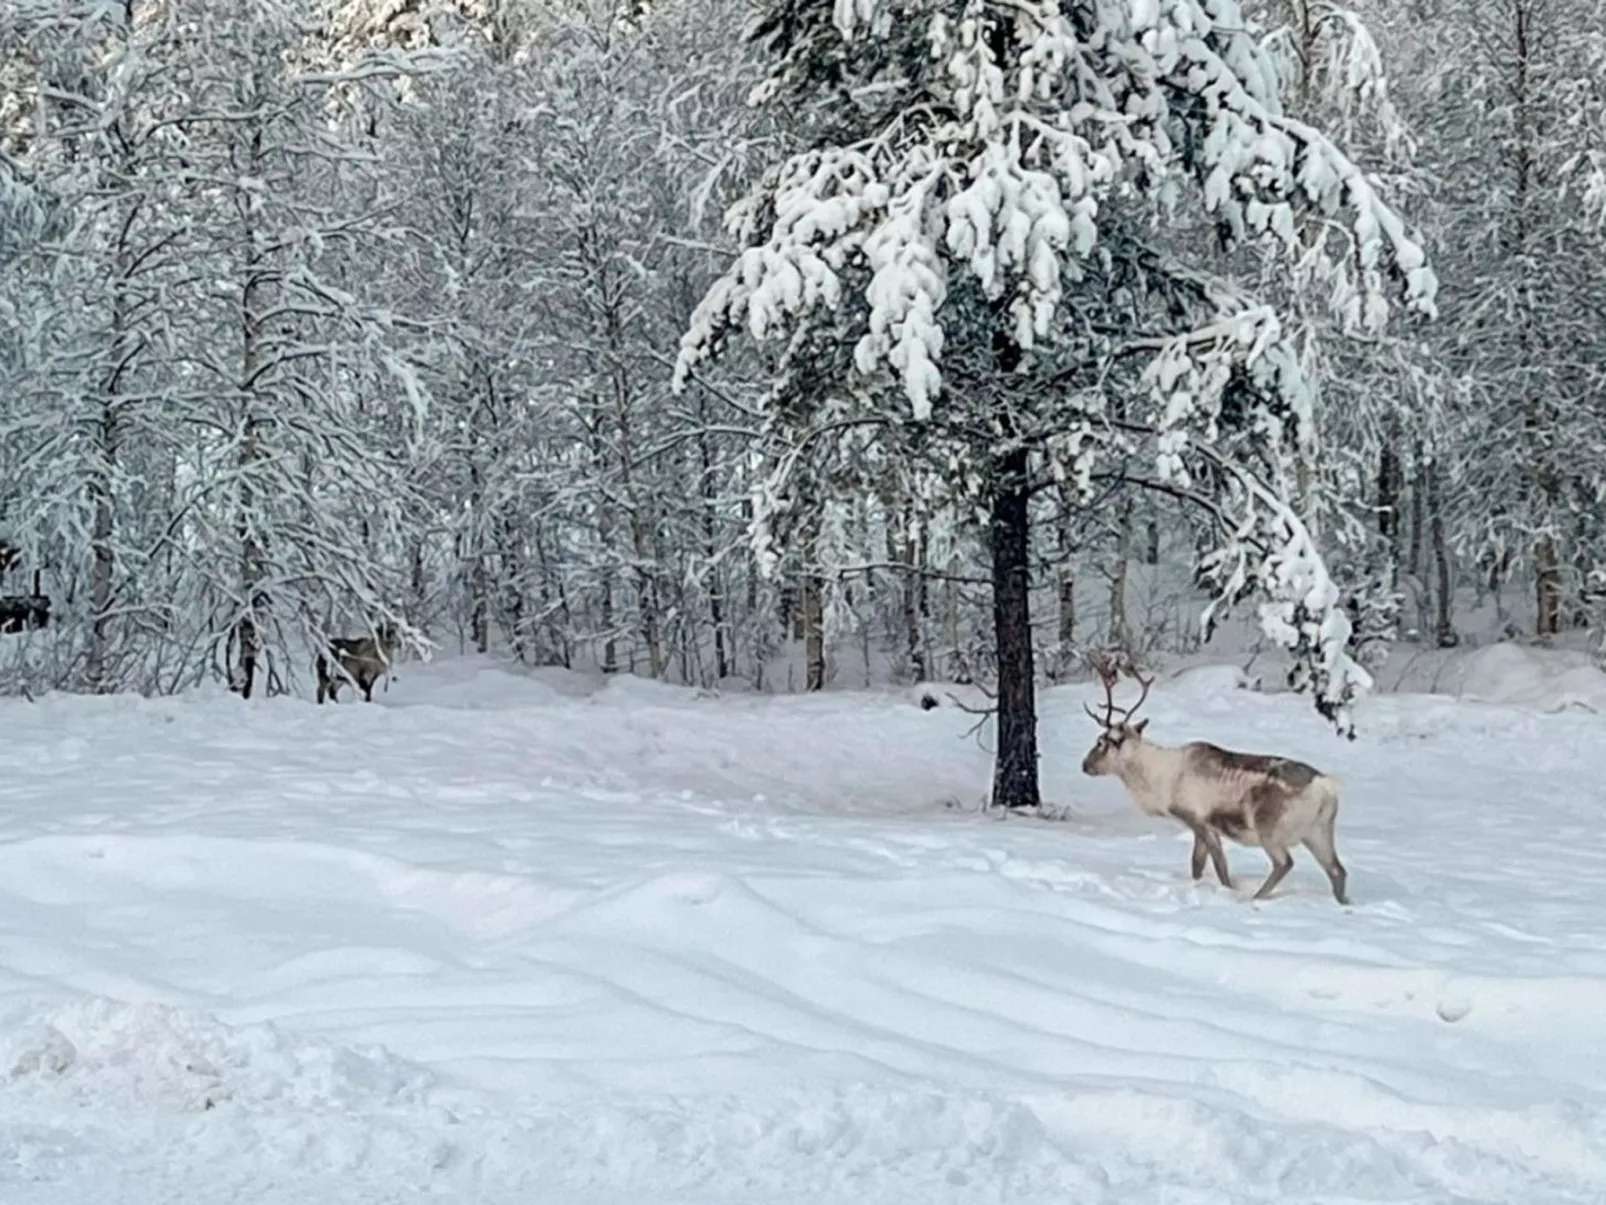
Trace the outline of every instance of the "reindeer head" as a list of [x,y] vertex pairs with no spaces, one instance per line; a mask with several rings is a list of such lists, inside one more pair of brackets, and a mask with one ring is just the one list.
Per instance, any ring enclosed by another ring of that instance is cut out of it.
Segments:
[[378,624],[375,630],[375,641],[378,648],[387,659],[400,648],[401,640],[399,626],[393,621],[387,619]]
[[1093,661],[1104,690],[1105,701],[1102,715],[1084,705],[1084,709],[1104,730],[1084,759],[1081,770],[1088,776],[1102,776],[1116,773],[1137,756],[1148,722],[1147,718],[1132,724],[1132,716],[1145,700],[1154,679],[1142,677],[1129,662],[1125,667],[1132,677],[1141,684],[1142,691],[1137,701],[1126,709],[1116,707],[1113,693],[1121,668],[1109,658],[1100,657]]

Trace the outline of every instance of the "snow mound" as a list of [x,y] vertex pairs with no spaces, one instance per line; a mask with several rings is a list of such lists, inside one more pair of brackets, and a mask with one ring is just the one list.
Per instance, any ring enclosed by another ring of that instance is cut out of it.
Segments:
[[1252,676],[1241,667],[1233,664],[1201,664],[1181,670],[1165,683],[1165,689],[1173,694],[1191,696],[1211,696],[1229,694],[1236,691],[1260,691],[1261,679]]
[[432,1082],[431,1074],[376,1047],[357,1048],[292,1035],[269,1023],[232,1028],[208,1013],[156,1004],[136,1004],[92,997],[10,1025],[0,1048],[0,1074],[7,1084],[56,1082],[79,1099],[137,1109],[208,1110],[227,1102],[254,1107],[270,1106],[303,1112],[367,1110],[421,1105]]
[[421,704],[457,710],[502,710],[512,707],[551,707],[575,690],[563,690],[546,675],[536,676],[514,663],[477,658],[445,658],[425,663],[403,663],[397,666],[396,677],[384,688],[376,690],[375,701],[404,706]]
[[1538,648],[1503,642],[1480,649],[1467,658],[1459,692],[1462,698],[1494,704],[1532,708],[1549,713],[1571,710],[1594,712],[1606,711],[1606,675],[1586,653],[1573,650]]

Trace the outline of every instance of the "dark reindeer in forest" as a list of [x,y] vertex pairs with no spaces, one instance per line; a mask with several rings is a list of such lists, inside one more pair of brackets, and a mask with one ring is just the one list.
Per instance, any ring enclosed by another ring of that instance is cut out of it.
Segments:
[[1233,887],[1221,838],[1265,849],[1273,868],[1253,898],[1266,899],[1293,867],[1292,847],[1303,843],[1326,872],[1336,901],[1347,905],[1347,872],[1336,854],[1334,832],[1340,797],[1339,781],[1302,762],[1284,758],[1238,753],[1201,741],[1174,748],[1147,742],[1143,736],[1149,720],[1131,722],[1154,682],[1127,668],[1143,690],[1135,704],[1125,710],[1115,706],[1114,689],[1120,671],[1112,661],[1103,658],[1094,662],[1105,693],[1103,714],[1085,708],[1104,731],[1082,762],[1083,773],[1092,776],[1117,775],[1143,813],[1175,819],[1193,832],[1192,878],[1201,879],[1207,855],[1223,887]]
[[[43,592],[40,571],[35,569],[31,594],[0,593],[0,634],[14,634],[48,627],[51,619],[51,598]],[[8,541],[0,540],[0,579],[18,565],[21,559],[21,549]]]
[[[394,656],[400,645],[399,633],[395,624],[388,621],[379,625],[372,637],[336,637],[328,640],[328,653],[319,653],[315,665],[318,680],[317,701],[321,705],[327,699],[338,704],[338,690],[348,681],[354,683],[362,692],[365,701],[371,702],[373,688],[380,678],[389,674]],[[330,664],[331,653],[336,664]]]

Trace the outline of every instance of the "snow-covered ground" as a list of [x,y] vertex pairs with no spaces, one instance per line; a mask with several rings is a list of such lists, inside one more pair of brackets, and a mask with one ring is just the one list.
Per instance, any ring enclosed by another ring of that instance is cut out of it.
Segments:
[[1006,1202],[1555,1204],[1606,1200],[1606,718],[1422,696],[1379,696],[1360,711],[1360,740],[1340,743],[1299,698],[1229,689],[1230,674],[1196,670],[1153,694],[1151,737],[1172,742],[1198,737],[1309,758],[1346,781],[1339,836],[1356,905],[1341,909],[1304,855],[1276,899],[1248,902],[1266,867],[1258,851],[1234,850],[1238,894],[1188,879],[1186,836],[1135,814],[1115,784],[1078,773],[1093,732],[1078,687],[1048,693],[1042,725],[1046,790],[1067,820],[998,819],[976,811],[990,767],[963,711],[914,707],[907,693],[718,698],[638,681],[516,674],[481,660],[406,667],[381,704],[56,698],[0,704],[0,1200],[6,1205],[452,1202],[599,1205]]

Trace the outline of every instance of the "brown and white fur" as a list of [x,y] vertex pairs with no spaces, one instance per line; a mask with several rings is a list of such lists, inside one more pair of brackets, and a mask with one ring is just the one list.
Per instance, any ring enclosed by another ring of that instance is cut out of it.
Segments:
[[373,637],[330,638],[328,645],[338,664],[338,668],[331,668],[327,654],[319,653],[315,665],[318,683],[317,701],[320,705],[327,699],[338,704],[338,691],[348,680],[354,682],[362,692],[365,701],[371,702],[373,688],[380,678],[389,673],[393,657],[399,646],[399,634],[395,624],[387,622],[379,625]]
[[[1335,850],[1334,831],[1340,799],[1339,781],[1298,760],[1233,752],[1202,741],[1173,748],[1150,743],[1143,738],[1148,721],[1130,723],[1133,706],[1116,723],[1112,694],[1114,673],[1101,667],[1108,701],[1104,718],[1090,712],[1105,730],[1083,760],[1082,771],[1089,776],[1119,776],[1138,807],[1147,814],[1174,818],[1193,832],[1192,878],[1201,879],[1207,855],[1222,886],[1233,887],[1220,837],[1265,849],[1273,868],[1253,898],[1266,899],[1292,868],[1292,847],[1303,843],[1326,872],[1336,901],[1347,906],[1347,873]],[[1145,698],[1152,680],[1143,683]]]

